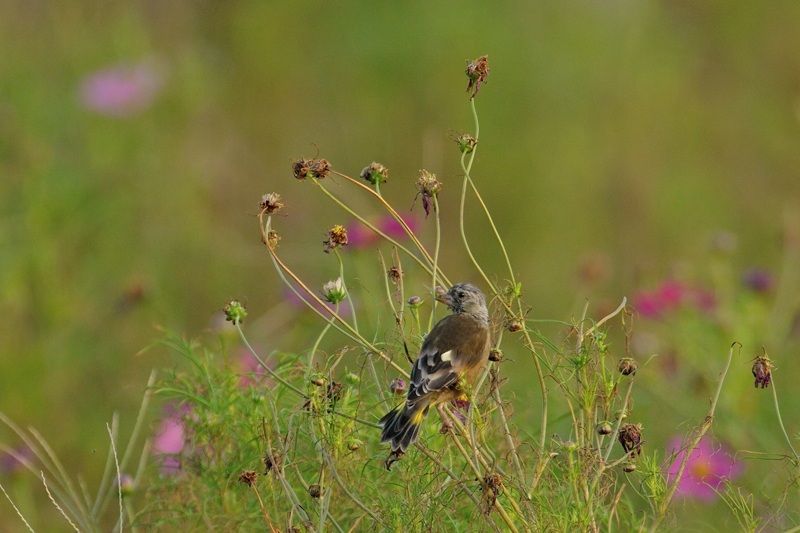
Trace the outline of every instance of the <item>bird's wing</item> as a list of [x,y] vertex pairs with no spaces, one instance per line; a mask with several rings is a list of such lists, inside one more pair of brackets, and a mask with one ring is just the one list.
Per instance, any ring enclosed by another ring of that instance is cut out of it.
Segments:
[[454,314],[444,318],[436,324],[426,338],[412,371],[407,399],[407,405],[411,407],[420,401],[442,391],[457,382],[461,374],[482,360],[488,344],[488,328],[468,315]]

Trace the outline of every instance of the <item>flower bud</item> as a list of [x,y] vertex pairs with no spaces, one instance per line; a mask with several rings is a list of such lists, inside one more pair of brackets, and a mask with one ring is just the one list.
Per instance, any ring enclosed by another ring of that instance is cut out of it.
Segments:
[[336,279],[338,280],[328,282],[323,286],[322,293],[326,300],[332,304],[336,304],[342,301],[346,298],[346,292],[341,277]]
[[407,393],[407,385],[405,381],[401,378],[397,378],[391,382],[390,386],[390,390],[393,394],[401,396]]
[[130,496],[135,492],[135,484],[134,480],[131,476],[123,473],[117,481],[117,485],[123,498]]
[[603,422],[599,424],[598,424],[596,428],[597,434],[605,436],[605,435],[609,435],[611,434],[613,430],[611,424],[608,422]]
[[350,386],[354,386],[359,384],[361,381],[361,377],[357,374],[353,372],[347,372],[345,376],[345,379]]
[[409,298],[407,302],[409,306],[413,308],[417,308],[420,307],[423,301],[419,296],[413,296]]
[[360,177],[370,182],[375,185],[386,182],[388,179],[388,169],[379,163],[374,162],[362,170]]
[[622,358],[619,362],[618,366],[618,370],[621,374],[626,376],[630,375],[635,374],[638,368],[638,363],[632,358]]
[[637,467],[635,463],[626,463],[623,468],[623,471],[627,473],[631,473],[636,471]]
[[458,145],[461,152],[465,154],[468,154],[475,150],[478,140],[466,133],[456,137],[455,141]]
[[489,357],[487,358],[491,361],[495,362],[499,362],[501,361],[503,357],[503,353],[500,349],[496,348],[491,348],[489,352]]
[[513,320],[515,321],[511,321],[508,325],[508,331],[514,333],[514,332],[518,332],[524,329],[523,325],[519,321]]
[[[271,250],[274,250],[277,246],[281,238],[275,230],[270,230],[267,235],[267,241],[265,242]],[[262,241],[263,243],[263,236]]]
[[244,305],[237,300],[233,300],[225,305],[223,309],[226,316],[226,321],[230,321],[236,324],[240,324],[247,315]]
[[565,450],[569,452],[573,452],[577,450],[578,449],[578,445],[573,441],[570,440],[563,443],[562,446]]
[[324,378],[318,376],[313,378],[312,377],[309,381],[314,385],[318,387],[321,387],[325,385],[325,381]]

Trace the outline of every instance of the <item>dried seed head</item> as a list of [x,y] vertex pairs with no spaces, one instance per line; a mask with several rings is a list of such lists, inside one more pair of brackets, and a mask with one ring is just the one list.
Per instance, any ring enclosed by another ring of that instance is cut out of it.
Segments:
[[407,385],[405,381],[401,378],[397,378],[390,383],[390,391],[394,394],[400,396],[405,395],[407,391]]
[[236,324],[240,324],[247,315],[246,311],[246,307],[237,300],[233,300],[225,305],[223,309],[226,316],[226,321],[230,321]]
[[311,165],[310,169],[313,176],[318,179],[323,179],[329,176],[332,168],[330,163],[325,159],[320,159],[313,162]]
[[311,166],[315,161],[304,158],[299,159],[301,160],[294,160],[292,166],[293,174],[295,178],[302,182],[307,176]]
[[342,225],[335,225],[334,227],[328,230],[328,239],[322,242],[328,247],[324,251],[327,253],[334,249],[348,244],[348,238],[347,231]]
[[388,179],[388,169],[379,163],[374,162],[362,170],[360,177],[370,182],[375,185],[386,182]]
[[387,272],[390,281],[395,285],[399,283],[404,276],[404,272],[398,267],[392,266]]
[[436,204],[431,200],[441,192],[441,183],[437,180],[435,175],[430,173],[423,169],[420,172],[420,176],[416,182],[416,185],[418,189],[417,197],[421,195],[422,197],[422,204],[427,216],[429,215],[431,206]]
[[637,467],[635,463],[626,463],[623,468],[623,471],[627,473],[631,473],[636,471]]
[[248,485],[248,487],[253,487],[256,482],[258,474],[252,470],[243,470],[238,479],[239,483],[244,483]]
[[600,435],[609,435],[611,434],[613,430],[611,424],[607,422],[603,422],[599,424],[598,424],[596,428],[597,433]]
[[270,471],[275,470],[276,474],[280,474],[281,470],[282,460],[282,455],[278,452],[271,453],[273,454],[268,453],[265,455],[264,460],[265,468],[264,475],[267,475]]
[[501,362],[503,357],[503,353],[500,349],[496,348],[491,348],[489,352],[488,360],[495,362]]
[[632,358],[622,358],[619,362],[618,366],[618,370],[621,374],[626,376],[630,375],[635,374],[638,368],[638,363]]
[[341,278],[337,278],[337,280],[327,282],[323,287],[322,292],[323,295],[326,300],[331,303],[336,304],[342,301],[346,298],[346,292]]
[[468,66],[466,70],[466,74],[469,79],[469,84],[466,92],[472,91],[471,99],[476,96],[480,88],[481,83],[485,82],[490,70],[488,64],[488,55],[484,55],[472,61],[468,62]]
[[322,491],[320,485],[316,484],[314,484],[309,486],[308,491],[309,495],[313,498],[316,499],[320,498]]
[[486,505],[485,514],[488,515],[494,507],[498,496],[502,489],[503,484],[501,476],[497,473],[485,475],[482,481],[483,498]]
[[465,154],[468,154],[475,150],[478,140],[468,134],[464,133],[456,138],[455,141],[458,145],[460,151]]
[[642,424],[625,424],[620,427],[618,435],[618,439],[626,454],[634,449],[635,451],[634,455],[641,455],[641,440]]
[[263,212],[267,214],[271,214],[279,210],[284,207],[284,204],[280,202],[280,195],[273,192],[262,196],[262,200],[260,201],[259,206]]
[[756,357],[752,368],[752,373],[755,378],[755,388],[767,388],[771,382],[771,369],[773,368],[773,364],[765,350],[764,355]]
[[508,325],[508,331],[514,333],[514,332],[518,332],[524,329],[524,328],[521,322],[514,320],[515,321],[511,321]]

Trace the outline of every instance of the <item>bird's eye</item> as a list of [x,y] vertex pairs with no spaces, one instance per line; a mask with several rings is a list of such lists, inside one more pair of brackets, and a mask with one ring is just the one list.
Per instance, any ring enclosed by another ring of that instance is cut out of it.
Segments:
[[465,297],[465,293],[463,291],[459,291],[458,296],[459,298],[463,298]]

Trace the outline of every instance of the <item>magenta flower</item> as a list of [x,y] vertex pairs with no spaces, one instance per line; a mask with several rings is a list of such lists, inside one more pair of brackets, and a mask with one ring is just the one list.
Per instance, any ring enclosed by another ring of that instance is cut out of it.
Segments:
[[86,109],[102,114],[119,117],[124,117],[136,114],[148,108],[163,87],[164,77],[152,61],[146,60],[134,66],[126,65],[120,65],[99,71],[86,77],[82,83],[81,90],[81,100]]
[[[347,227],[348,244],[357,248],[368,248],[379,242],[381,238],[375,233],[360,222],[355,222]],[[382,216],[379,220],[372,222],[375,227],[391,238],[397,240],[407,238],[407,235],[402,225],[389,214]],[[415,233],[419,225],[418,219],[409,217],[403,219],[410,229]]]
[[745,286],[751,290],[758,293],[766,293],[772,290],[774,286],[774,278],[769,270],[761,268],[751,268],[742,273],[742,281]]
[[34,458],[30,448],[24,445],[21,445],[8,452],[3,452],[0,456],[0,474],[6,476],[11,475],[24,469],[26,463],[30,464]]
[[650,291],[644,290],[639,291],[634,298],[634,305],[641,315],[647,318],[656,319],[661,318],[668,313],[682,307],[690,307],[706,313],[713,311],[715,304],[713,293],[701,288],[688,286],[676,280],[665,280],[660,283],[658,287]]
[[[252,354],[250,351],[245,349],[240,352],[238,362],[243,371],[239,383],[239,388],[246,388],[250,386],[256,387],[265,386],[269,386],[269,374]],[[270,361],[265,361],[270,368],[274,368]]]
[[161,420],[158,431],[155,434],[152,447],[152,451],[153,455],[161,456],[161,472],[167,474],[176,474],[180,469],[179,455],[182,451],[185,444],[185,433],[182,418],[183,414],[188,411],[188,407],[184,405],[176,409],[173,405],[167,408],[167,416]]
[[[717,498],[716,488],[718,490],[725,480],[732,479],[741,473],[742,465],[733,459],[722,445],[715,448],[710,437],[704,436],[687,461],[682,477],[678,484],[677,495],[709,502]],[[682,437],[675,437],[670,442],[667,448],[668,453],[676,453],[675,458],[669,467],[666,476],[670,483],[676,476],[687,450],[681,450]]]

